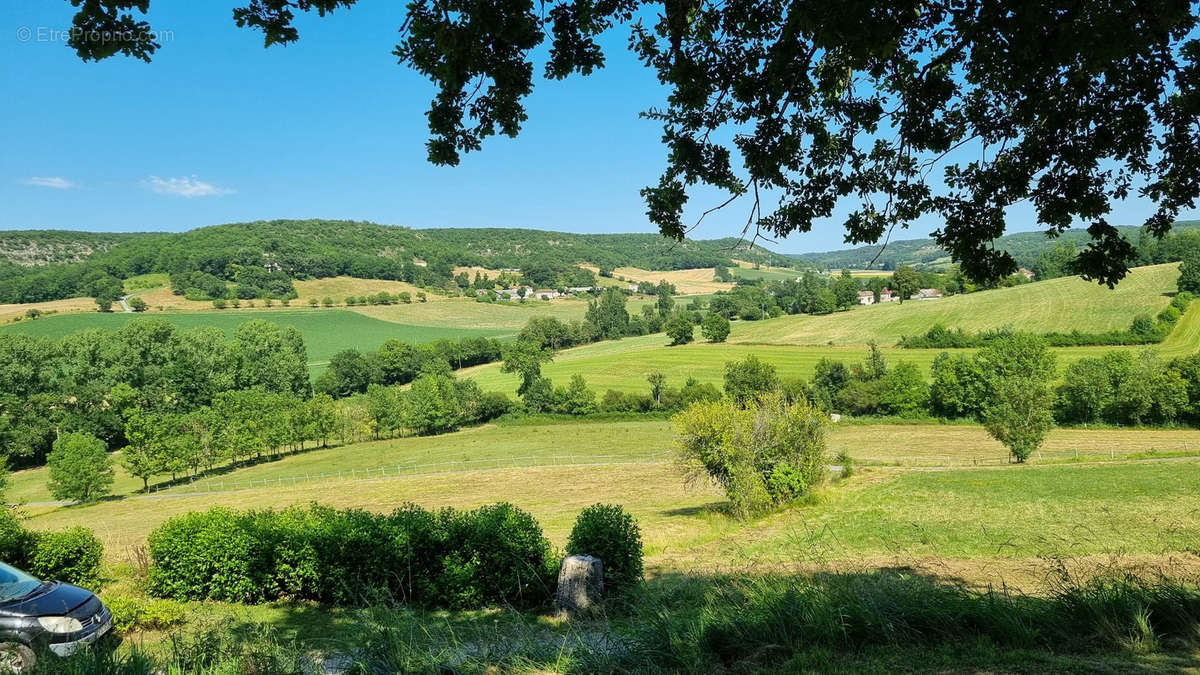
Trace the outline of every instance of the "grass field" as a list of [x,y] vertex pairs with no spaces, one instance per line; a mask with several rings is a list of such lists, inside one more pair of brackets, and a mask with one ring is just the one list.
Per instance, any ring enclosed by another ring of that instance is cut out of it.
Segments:
[[163,318],[183,329],[214,325],[230,336],[238,325],[253,319],[261,319],[297,328],[304,337],[310,363],[322,363],[338,351],[349,348],[369,350],[392,338],[418,343],[444,338],[500,335],[500,331],[485,329],[406,325],[383,321],[350,311],[335,309],[291,309],[284,310],[211,312],[195,313],[151,312],[144,315],[118,312],[108,313],[64,314],[2,327],[0,330],[55,338],[92,328],[116,330],[135,317],[143,316]]
[[894,344],[902,337],[922,334],[935,324],[972,331],[999,328],[1008,325],[1030,332],[1072,331],[1099,332],[1126,328],[1137,314],[1145,312],[1155,314],[1167,305],[1176,289],[1178,264],[1166,264],[1135,269],[1113,290],[1072,276],[1013,287],[950,297],[935,301],[891,303],[860,307],[826,316],[796,315],[738,325],[729,338],[730,342],[803,345],[830,344],[863,344],[872,338],[882,344]]
[[[816,365],[823,357],[850,363],[862,362],[866,354],[865,346],[793,346],[773,344],[736,343],[726,344],[695,343],[667,348],[668,338],[662,335],[650,335],[588,345],[558,352],[553,362],[543,366],[543,374],[559,383],[564,383],[575,373],[582,374],[591,387],[600,392],[610,389],[621,391],[647,391],[646,376],[652,372],[663,372],[671,386],[680,386],[689,377],[721,387],[726,363],[752,355],[775,366],[779,376],[811,379]],[[499,364],[489,364],[461,371],[461,376],[472,377],[486,390],[515,391],[518,381],[515,375],[501,373]],[[881,348],[889,363],[914,362],[925,374],[941,350]],[[1080,358],[1100,355],[1111,349],[1134,349],[1138,348],[1080,347],[1055,349],[1060,372]],[[1193,344],[1190,352],[1200,348],[1200,344]],[[969,353],[973,350],[944,350]]]
[[80,297],[37,303],[11,304],[0,304],[0,322],[8,322],[24,316],[31,309],[36,309],[44,313],[68,313],[95,312],[97,308],[94,298]]
[[[724,495],[710,485],[686,483],[676,468],[659,454],[671,442],[667,421],[529,423],[485,427],[439,437],[381,441],[300,454],[152,496],[119,498],[81,507],[25,506],[28,527],[41,530],[86,524],[103,540],[109,563],[136,563],[151,530],[169,517],[218,505],[245,510],[313,503],[386,512],[411,502],[432,509],[510,502],[537,517],[552,545],[562,548],[580,510],[596,502],[620,504],[636,518],[641,529],[650,597],[632,620],[651,621],[658,610],[687,611],[703,598],[717,598],[739,574],[782,582],[827,574],[889,574],[975,588],[1044,593],[1065,569],[1076,575],[1121,571],[1152,578],[1159,573],[1196,576],[1200,571],[1194,543],[1200,539],[1200,494],[1194,489],[1200,459],[1049,463],[941,470],[862,468],[849,480],[831,482],[806,503],[744,522],[726,516]],[[394,612],[420,652],[437,651],[448,638],[449,661],[461,644],[520,645],[535,631],[550,640],[574,627],[600,640],[621,631],[606,622],[567,622],[501,610],[423,613],[381,606],[379,612]],[[245,629],[258,623],[273,626],[282,638],[302,640],[308,649],[354,649],[360,632],[377,628],[379,616],[303,602],[280,602],[257,606],[204,602],[185,605],[190,626],[221,618]],[[888,462],[902,455],[928,459],[947,451],[965,459],[970,452],[995,450],[978,426],[839,425],[831,434],[830,451],[849,446],[862,458]],[[1113,651],[1115,644],[1090,655],[1082,671],[1069,653],[1046,666],[1048,657],[983,647],[980,654],[941,654],[933,669],[906,672],[961,672],[965,662],[989,666],[968,672],[1091,672],[1125,672],[1137,663],[1136,672],[1178,672],[1186,658]],[[1125,454],[1195,442],[1200,431],[1054,431],[1046,449],[1101,446]],[[523,453],[516,467],[500,461],[492,468],[393,477],[362,472],[381,463],[500,458],[510,453]],[[891,649],[887,658],[855,652],[844,669],[818,672],[897,672],[879,663],[910,664],[929,656],[921,651],[900,657]],[[561,655],[515,669],[520,672],[592,672]],[[116,583],[103,593],[142,594],[130,565],[115,565]],[[189,494],[234,479],[263,481],[250,488]],[[592,458],[602,464],[552,465],[558,453]],[[162,633],[150,632],[132,638],[152,648],[170,641]],[[286,479],[333,470],[358,474],[293,482]],[[15,473],[13,490],[25,491],[38,472]],[[500,654],[487,651],[479,660],[489,663]]]
[[110,559],[125,559],[155,525],[174,515],[219,504],[237,508],[277,507],[312,502],[387,511],[409,501],[429,508],[466,507],[506,500],[534,513],[555,545],[561,546],[579,509],[596,502],[624,504],[641,522],[650,570],[661,572],[825,564],[883,564],[885,560],[963,559],[976,578],[1001,579],[1021,561],[1052,555],[1088,556],[1112,553],[1155,556],[1187,551],[1200,535],[1200,522],[1193,517],[1200,503],[1193,480],[1200,463],[1191,459],[1176,461],[1032,466],[944,471],[863,471],[847,485],[828,488],[818,503],[740,524],[723,515],[724,496],[711,487],[686,485],[670,463],[510,468],[396,478],[342,478],[291,486],[272,486],[225,493],[123,499],[85,507],[29,508],[29,526],[42,530],[87,523],[105,542]]
[[[595,497],[635,506],[665,531],[654,540],[665,551],[675,525],[686,526],[694,537],[708,537],[713,512],[655,513],[669,502],[690,510],[722,498],[710,488],[686,488],[669,463],[673,432],[667,420],[490,425],[443,436],[378,441],[296,454],[163,491],[150,499],[129,497],[141,484],[119,470],[114,492],[120,499],[86,507],[28,507],[32,526],[49,528],[86,520],[97,524],[112,553],[120,555],[165,517],[210,503],[258,507],[311,501],[388,510],[409,499],[427,506],[472,505],[509,497],[524,507],[549,515],[548,527],[560,537],[569,525],[570,511],[586,504],[589,489],[597,490]],[[925,472],[910,475],[951,476],[966,471],[986,485],[1008,485],[1022,475],[1046,476],[1078,465],[1056,466],[1052,460],[1071,457],[1076,449],[1084,460],[1200,451],[1200,430],[1055,430],[1032,466],[1006,467],[1006,452],[975,425],[838,425],[830,433],[829,452],[848,451],[860,464],[991,464],[991,469]],[[886,490],[872,499],[901,499],[914,481],[927,493],[941,478],[909,478],[910,471],[872,473],[863,490]],[[8,498],[22,502],[47,501],[45,468],[14,473]],[[1139,485],[1118,488],[1118,492],[1181,490],[1199,464],[1193,459],[1147,462],[1174,476],[1154,490]],[[1053,499],[1071,503],[1087,491],[1074,484]],[[1163,511],[1182,514],[1200,495],[1192,495]],[[954,489],[969,494],[976,482],[952,482]],[[1048,498],[1049,484],[1031,490],[1031,497]],[[918,495],[916,503],[933,510],[936,499]],[[837,510],[821,507],[815,512],[831,516]],[[879,553],[861,543],[859,552]],[[1112,466],[1136,466],[1117,460]]]

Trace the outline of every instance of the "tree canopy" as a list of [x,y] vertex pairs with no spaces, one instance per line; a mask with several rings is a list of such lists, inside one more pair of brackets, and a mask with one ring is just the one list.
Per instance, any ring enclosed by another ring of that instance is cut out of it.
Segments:
[[[810,230],[816,220],[843,213],[848,243],[876,242],[925,215],[942,219],[935,236],[973,279],[995,279],[1015,271],[1014,258],[988,244],[1005,230],[1005,209],[1028,201],[1048,234],[1058,234],[1076,222],[1087,223],[1092,240],[1076,257],[1075,270],[1110,286],[1125,275],[1134,251],[1107,220],[1113,202],[1137,195],[1155,205],[1144,226],[1155,235],[1165,234],[1182,208],[1193,208],[1200,189],[1200,54],[1196,4],[1187,0],[1115,0],[1101,4],[1054,0],[1034,4],[1003,0],[877,3],[866,0],[821,0],[799,3],[591,0],[508,0],[484,5],[441,0],[411,0],[394,56],[432,81],[437,90],[428,112],[430,162],[452,166],[494,134],[517,136],[528,116],[525,102],[534,89],[535,56],[548,80],[589,74],[607,62],[601,36],[624,25],[632,52],[670,91],[665,105],[644,113],[663,124],[668,164],[658,183],[642,190],[650,219],[669,237],[684,238],[684,207],[697,183],[718,187],[734,199],[748,198],[746,229],[781,236]],[[78,7],[70,46],[86,61],[121,54],[148,61],[160,47],[146,20],[150,0],[67,0]],[[232,11],[236,25],[262,31],[265,46],[295,42],[295,12],[326,14],[353,6],[356,0],[248,0]],[[88,40],[98,30],[121,39]]]

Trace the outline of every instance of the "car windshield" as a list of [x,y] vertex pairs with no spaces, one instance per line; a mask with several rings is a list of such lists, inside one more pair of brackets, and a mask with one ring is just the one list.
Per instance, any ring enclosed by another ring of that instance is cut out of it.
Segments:
[[22,571],[0,562],[0,602],[18,599],[30,594],[40,586],[42,582]]

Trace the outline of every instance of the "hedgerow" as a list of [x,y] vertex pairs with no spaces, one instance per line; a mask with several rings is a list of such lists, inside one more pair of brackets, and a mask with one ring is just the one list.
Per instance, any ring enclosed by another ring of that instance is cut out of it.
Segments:
[[151,593],[180,600],[207,599],[258,603],[283,598],[309,599],[343,605],[361,604],[382,598],[429,607],[471,608],[505,604],[532,609],[549,602],[557,562],[536,520],[510,504],[496,504],[465,512],[448,508],[435,514],[409,504],[385,516],[355,509],[340,510],[314,505],[289,509],[240,512],[219,508],[172,518],[149,536]]

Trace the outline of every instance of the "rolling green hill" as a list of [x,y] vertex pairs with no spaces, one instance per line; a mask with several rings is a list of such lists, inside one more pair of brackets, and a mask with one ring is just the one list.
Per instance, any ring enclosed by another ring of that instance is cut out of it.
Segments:
[[1079,331],[1093,333],[1126,328],[1137,314],[1147,312],[1153,315],[1165,307],[1176,290],[1178,264],[1167,264],[1136,268],[1113,290],[1075,277],[1067,277],[1029,284],[948,297],[940,300],[897,302],[861,307],[824,316],[792,315],[764,321],[739,323],[729,338],[730,342],[792,345],[863,344],[872,339],[886,345],[894,344],[902,337],[922,334],[935,324],[976,332],[1010,325],[1019,330],[1041,333]]
[[[915,301],[860,307],[826,316],[795,315],[751,322],[735,321],[727,344],[696,343],[668,348],[665,336],[652,335],[599,343],[562,351],[542,370],[549,378],[562,383],[578,372],[597,390],[645,391],[647,374],[661,371],[675,387],[689,377],[720,386],[725,362],[752,355],[776,366],[780,376],[810,378],[818,361],[825,357],[850,363],[863,360],[867,341],[878,341],[891,362],[913,361],[925,373],[940,350],[893,348],[900,336],[922,334],[935,323],[977,331],[1008,326],[1031,332],[1065,331],[1099,332],[1128,326],[1138,312],[1156,312],[1167,305],[1175,288],[1177,264],[1137,268],[1113,291],[1072,277],[924,302]],[[1200,306],[1193,306],[1159,349],[1172,357],[1200,350]],[[515,391],[517,376],[501,373],[496,363],[467,370],[484,389]],[[1060,370],[1081,357],[1100,355],[1110,347],[1057,348]]]

